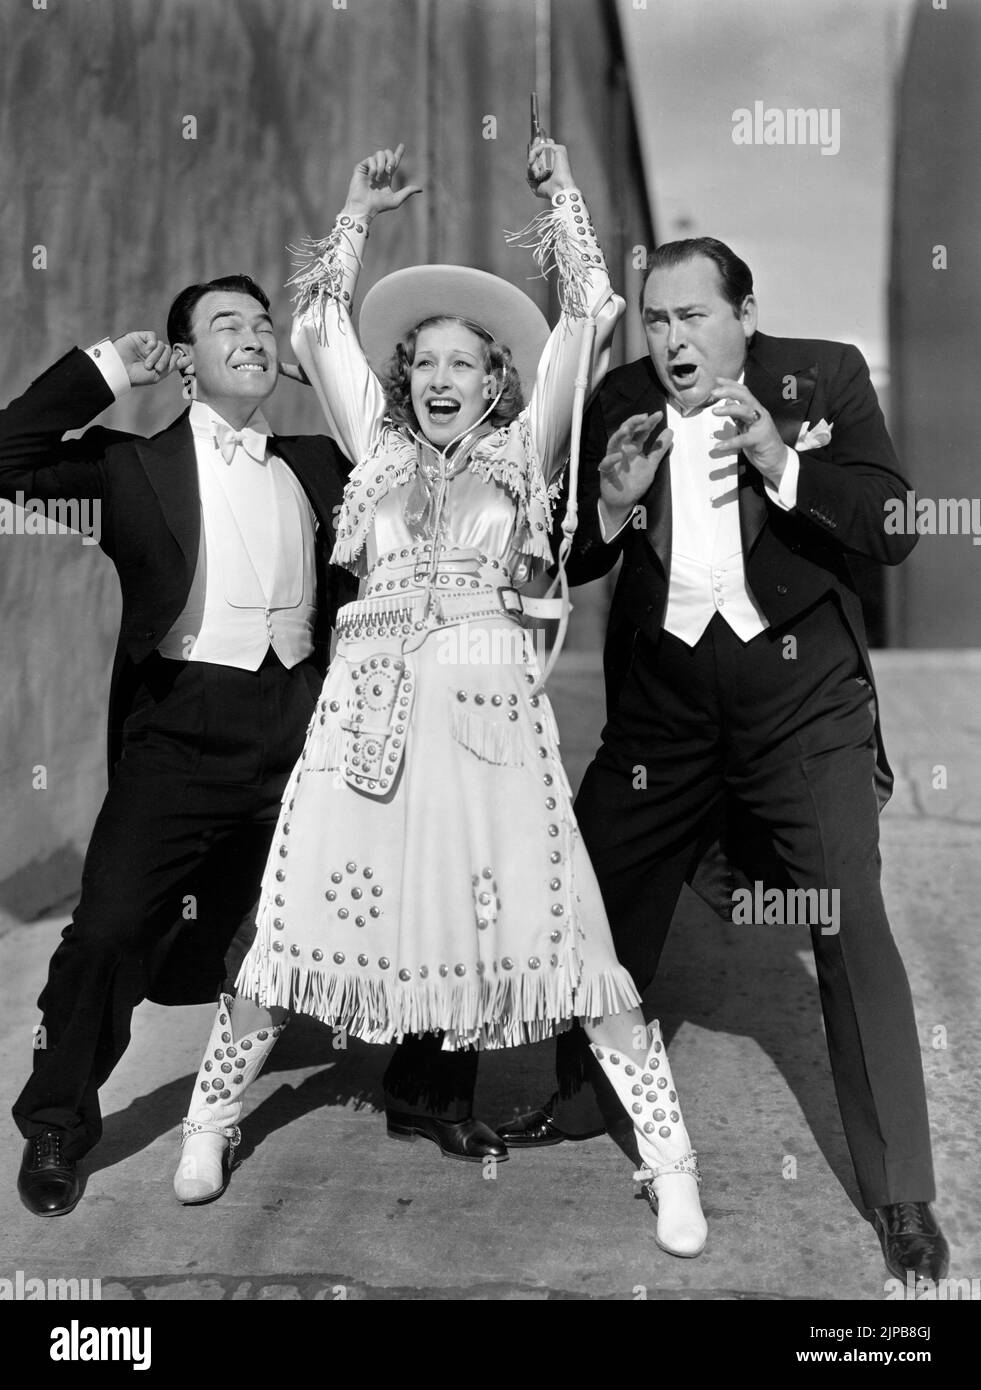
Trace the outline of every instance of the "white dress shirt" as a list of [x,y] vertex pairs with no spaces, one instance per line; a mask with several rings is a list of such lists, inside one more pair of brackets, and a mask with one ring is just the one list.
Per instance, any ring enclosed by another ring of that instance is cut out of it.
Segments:
[[[712,436],[723,429],[736,432],[727,417],[714,415],[710,406],[684,416],[668,401],[666,425],[673,431],[669,472],[672,530],[668,597],[663,626],[691,647],[697,643],[715,612],[719,613],[744,643],[766,629],[768,623],[749,588],[745,572],[738,499],[739,457],[711,458],[708,451],[720,442]],[[793,449],[787,448],[787,464],[778,489],[766,482],[767,495],[781,510],[791,510],[796,504],[799,457]],[[601,534],[607,539],[600,506]]]
[[[201,512],[199,548],[193,580],[184,609],[157,648],[162,656],[257,670],[271,645],[284,667],[291,668],[311,653],[316,612],[315,516],[304,491],[289,466],[266,446],[270,428],[258,410],[249,421],[247,447],[235,446],[227,463],[219,446],[219,434],[229,426],[206,403],[194,401],[189,414],[195,452]],[[125,367],[108,339],[87,350],[117,397],[129,384]]]

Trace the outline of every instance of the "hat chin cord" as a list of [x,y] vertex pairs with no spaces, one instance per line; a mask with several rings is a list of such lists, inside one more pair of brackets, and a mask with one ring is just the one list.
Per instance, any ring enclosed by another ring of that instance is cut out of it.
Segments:
[[[597,325],[594,318],[588,316],[583,323],[583,336],[574,384],[570,435],[568,499],[562,522],[562,535],[557,558],[557,574],[543,597],[522,599],[523,611],[528,616],[539,620],[558,619],[558,630],[543,671],[530,692],[530,697],[537,696],[543,689],[560,655],[567,633],[572,606],[570,601],[566,565],[578,524],[578,484],[582,423],[591,372],[593,349]],[[436,537],[446,497],[448,450],[459,445],[493,413],[504,392],[503,382],[500,391],[476,422],[451,440],[440,450],[420,432],[408,431],[417,443],[433,451],[441,463],[434,519],[434,532],[429,569],[427,610],[432,601],[439,557]]]

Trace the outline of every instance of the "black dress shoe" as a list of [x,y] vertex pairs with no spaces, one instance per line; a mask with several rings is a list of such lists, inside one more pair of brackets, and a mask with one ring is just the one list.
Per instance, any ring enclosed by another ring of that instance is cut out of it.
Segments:
[[880,1240],[886,1265],[890,1272],[905,1283],[908,1274],[936,1282],[947,1275],[949,1264],[949,1247],[927,1202],[899,1202],[874,1209],[872,1221]]
[[575,1142],[605,1134],[605,1128],[582,1134],[569,1134],[558,1126],[547,1108],[542,1108],[518,1116],[514,1119],[497,1126],[497,1132],[509,1147],[531,1147],[555,1145],[565,1141]]
[[430,1139],[437,1144],[444,1156],[480,1163],[488,1156],[503,1162],[508,1156],[507,1148],[498,1134],[483,1123],[471,1117],[459,1122],[452,1122],[425,1115],[387,1111],[386,1115],[388,1136],[397,1139],[411,1141],[420,1136]]
[[34,1214],[41,1217],[52,1217],[72,1212],[82,1194],[74,1160],[66,1158],[63,1151],[67,1136],[63,1130],[49,1129],[29,1138],[26,1143],[17,1182],[18,1191],[24,1205]]

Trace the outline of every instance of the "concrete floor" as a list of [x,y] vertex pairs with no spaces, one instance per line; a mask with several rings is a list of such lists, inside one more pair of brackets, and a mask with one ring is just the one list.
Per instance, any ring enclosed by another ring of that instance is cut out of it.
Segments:
[[[478,1165],[447,1161],[424,1140],[408,1146],[387,1141],[380,1109],[380,1078],[389,1050],[359,1045],[335,1051],[331,1033],[304,1019],[289,1030],[249,1097],[241,1165],[223,1199],[203,1208],[182,1209],[170,1192],[179,1122],[212,1016],[211,1007],[171,1009],[145,1004],[136,1015],[132,1047],[103,1091],[106,1137],[86,1162],[86,1195],[71,1217],[40,1222],[21,1208],[14,1186],[21,1142],[11,1122],[0,1126],[0,1276],[101,1278],[104,1299],[565,1299],[882,1300],[888,1292],[876,1236],[862,1218],[828,1071],[812,961],[796,928],[727,927],[689,895],[676,919],[662,971],[648,1003],[665,1028],[690,1128],[700,1153],[711,1243],[697,1261],[675,1260],[654,1246],[652,1214],[632,1194],[630,1161],[609,1137],[515,1155],[490,1176]],[[979,1186],[977,1151],[981,865],[981,653],[895,653],[877,657],[885,734],[898,785],[882,824],[886,900],[912,983],[931,1107],[941,1217],[952,1247],[952,1277],[981,1278],[981,1231],[973,1200]],[[2,945],[0,1052],[4,1060],[3,1107],[8,1110],[29,1061],[35,999],[64,917],[27,925],[9,924]],[[602,692],[596,664],[571,656],[562,663],[552,688],[571,780],[576,784],[602,724]],[[477,1113],[492,1121],[538,1102],[550,1090],[550,1046],[487,1057],[482,1063]],[[947,769],[947,789],[933,787],[940,763]]]

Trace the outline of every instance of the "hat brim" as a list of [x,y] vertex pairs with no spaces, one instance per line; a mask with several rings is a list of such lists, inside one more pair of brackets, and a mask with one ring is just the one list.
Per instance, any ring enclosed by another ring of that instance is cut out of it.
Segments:
[[361,345],[374,371],[381,371],[393,355],[396,347],[420,322],[440,315],[467,320],[482,327],[495,341],[509,348],[527,400],[534,383],[538,363],[550,332],[546,317],[526,294],[501,278],[473,268],[450,265],[423,265],[397,270],[376,283],[366,295],[360,312],[359,331]]

